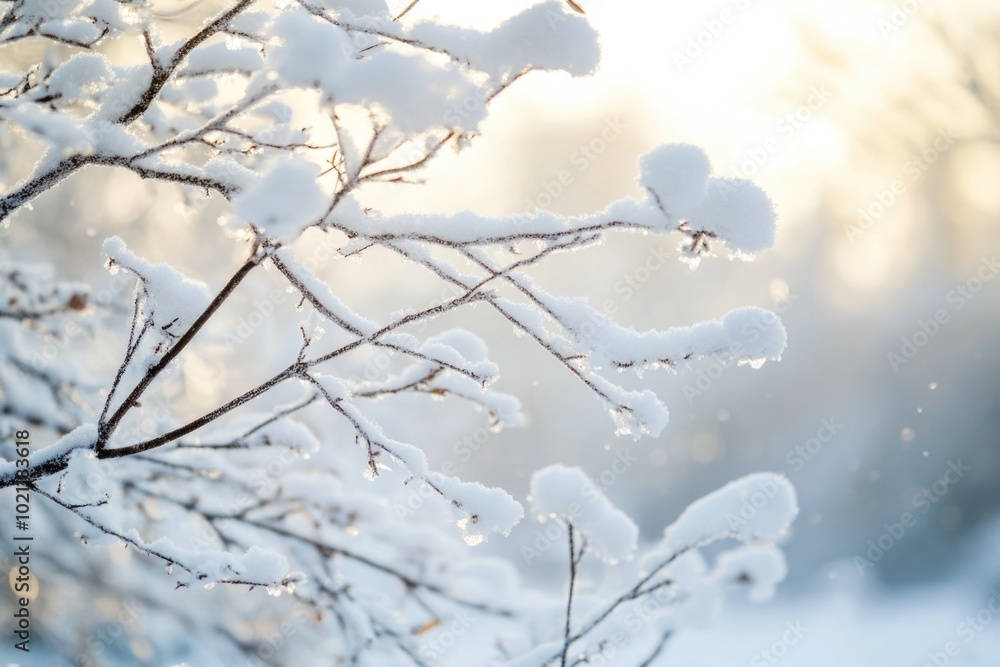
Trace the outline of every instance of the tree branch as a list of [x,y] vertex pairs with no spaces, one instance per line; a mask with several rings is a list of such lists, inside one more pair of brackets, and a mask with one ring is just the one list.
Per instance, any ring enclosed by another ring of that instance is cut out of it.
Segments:
[[129,395],[107,421],[99,424],[98,440],[95,449],[100,454],[106,447],[108,440],[124,417],[135,405],[138,400],[153,381],[193,339],[208,320],[228,298],[240,283],[258,263],[255,257],[251,257],[240,268],[186,332],[170,348],[155,365],[151,367]]
[[232,7],[223,13],[184,43],[173,56],[170,62],[166,67],[161,67],[157,62],[150,62],[154,70],[150,83],[139,99],[131,108],[120,115],[115,122],[123,125],[130,123],[141,115],[148,109],[170,77],[183,60],[191,51],[213,35],[222,30],[229,21],[251,4],[254,0],[241,0]]
[[572,605],[577,573],[577,557],[574,542],[574,530],[572,522],[567,522],[568,530],[569,562],[569,569],[570,575],[569,579],[565,622],[562,653],[560,663],[560,667],[566,667],[568,652],[571,644],[570,640],[572,611]]

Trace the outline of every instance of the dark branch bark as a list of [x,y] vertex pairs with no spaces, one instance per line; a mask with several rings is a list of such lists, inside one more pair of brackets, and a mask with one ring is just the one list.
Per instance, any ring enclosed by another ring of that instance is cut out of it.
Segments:
[[184,43],[173,56],[168,66],[160,67],[157,63],[151,62],[154,70],[150,83],[138,101],[128,110],[123,113],[115,122],[122,124],[128,124],[143,114],[157,97],[160,91],[183,60],[190,52],[210,37],[222,30],[229,21],[251,4],[253,0],[242,0],[223,13]]
[[181,427],[150,440],[119,448],[98,450],[98,457],[104,459],[125,457],[148,451],[169,443],[208,424],[247,402],[265,393],[278,384],[293,377],[299,376],[302,372],[302,364],[295,364],[270,379],[213,411]]
[[563,646],[560,663],[560,667],[566,667],[566,663],[569,649],[571,644],[570,638],[571,630],[572,608],[573,599],[577,570],[577,559],[574,541],[574,531],[572,523],[568,522],[569,570],[570,574],[568,588],[566,614],[564,630]]
[[30,180],[19,188],[0,199],[0,222],[7,218],[10,214],[32,199],[46,191],[92,160],[91,156],[75,155],[66,159],[44,174]]
[[228,298],[235,289],[257,264],[256,259],[252,258],[245,262],[198,318],[184,334],[144,376],[129,395],[107,421],[99,425],[98,441],[95,450],[100,454],[105,447],[108,440],[124,417],[132,408],[153,381],[193,339],[208,320]]

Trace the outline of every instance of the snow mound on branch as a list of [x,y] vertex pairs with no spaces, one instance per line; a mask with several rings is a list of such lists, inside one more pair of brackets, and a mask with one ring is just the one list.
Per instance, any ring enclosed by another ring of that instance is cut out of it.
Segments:
[[655,149],[640,159],[640,183],[655,194],[667,214],[676,219],[687,219],[706,196],[706,185],[711,172],[710,162],[701,148],[686,144],[668,144]]
[[[59,482],[59,495],[64,501],[74,505],[95,505],[108,499],[114,485],[113,480],[109,479],[111,468],[110,463],[98,461],[96,452],[90,449],[78,448],[70,452],[66,469]],[[96,437],[96,430],[88,429],[83,435]]]
[[745,260],[770,247],[774,244],[776,216],[772,202],[763,190],[746,179],[713,178],[709,180],[706,197],[690,215],[688,220],[692,229],[709,232],[723,241],[734,256]]
[[83,92],[96,92],[104,89],[109,85],[112,74],[111,66],[105,55],[94,53],[80,53],[69,59],[54,71],[48,81],[48,89],[51,94],[59,95],[67,99],[78,97]]
[[435,359],[477,374],[490,382],[499,376],[499,367],[488,358],[488,352],[485,342],[478,336],[470,331],[459,329],[450,329],[428,339],[420,345],[420,351]]
[[736,480],[692,503],[665,531],[662,546],[674,553],[684,549],[727,537],[731,537],[743,542],[758,540],[776,540],[784,534],[798,513],[797,497],[793,486],[783,475],[771,473],[755,473]]
[[574,76],[583,76],[593,73],[598,66],[600,54],[595,31],[586,19],[566,11],[562,0],[539,3],[512,17],[492,31],[486,32],[428,22],[417,23],[407,32],[407,36],[442,48],[459,59],[469,62],[475,69],[487,73],[496,83],[529,68],[540,70],[563,70]]
[[[76,450],[92,446],[97,440],[97,425],[93,423],[87,423],[77,427],[51,444],[30,454],[28,458],[28,469],[33,469],[46,462],[54,461],[71,454]],[[23,466],[18,466],[15,461],[0,461],[0,477],[15,476],[20,468],[24,470]]]
[[243,554],[221,550],[183,547],[170,538],[162,537],[150,543],[144,543],[137,530],[133,529],[123,534],[126,538],[132,540],[142,548],[180,565],[189,571],[180,575],[180,582],[191,584],[197,583],[209,589],[219,582],[236,582],[244,584],[266,586],[270,595],[279,596],[283,589],[290,590],[301,577],[300,573],[292,573],[286,556],[276,551],[251,545]]
[[[584,18],[568,13],[561,2],[552,0],[530,7],[488,32],[424,21],[408,26],[394,22],[378,23],[376,30],[397,48],[366,49],[382,40],[369,36],[372,16],[386,16],[385,3],[331,3],[349,29],[354,24],[358,30],[349,32],[297,9],[283,13],[274,23],[274,35],[281,41],[269,57],[272,68],[288,86],[320,89],[326,97],[340,102],[379,107],[391,117],[393,126],[409,134],[443,126],[472,133],[486,116],[488,96],[500,85],[528,69],[564,71],[578,77],[596,71],[600,55],[595,31]],[[427,51],[449,54],[451,61],[442,61]],[[476,71],[489,75],[489,84],[476,75]],[[399,47],[408,42],[416,48]]]
[[275,70],[284,81],[292,86],[307,88],[316,87],[330,94],[349,68],[356,56],[356,50],[348,33],[340,28],[315,18],[303,11],[290,11],[282,14],[274,23],[273,34],[283,42],[275,49],[270,59]]
[[206,284],[189,279],[176,269],[165,263],[153,264],[129,251],[121,237],[115,236],[104,240],[103,251],[109,258],[109,269],[113,275],[121,267],[139,276],[149,296],[143,313],[152,319],[156,327],[165,333],[176,336],[184,332],[201,314],[208,306],[212,298]]
[[749,180],[711,177],[711,165],[705,153],[698,147],[685,144],[668,144],[655,149],[641,158],[639,183],[654,195],[668,216],[673,220],[687,222],[691,233],[703,232],[722,241],[730,251],[731,256],[742,259],[750,259],[756,254],[771,247],[774,243],[776,216],[773,204],[764,191]]
[[328,199],[318,186],[318,168],[311,163],[295,159],[278,162],[258,181],[234,199],[234,209],[239,218],[248,222],[270,238],[282,244],[291,243],[309,226],[317,221],[325,212],[328,205]]
[[[487,487],[475,482],[468,482],[429,470],[425,452],[413,445],[397,441],[384,434],[380,426],[372,422],[354,406],[349,399],[338,402],[339,411],[347,417],[370,442],[376,442],[393,460],[401,465],[416,483],[426,484],[444,499],[450,502],[453,514],[467,544],[474,546],[485,541],[492,531],[506,536],[523,516],[523,507],[503,489]],[[366,478],[373,479],[377,473],[366,471]],[[388,469],[386,463],[379,463],[379,468]]]
[[542,520],[549,518],[564,518],[585,536],[588,551],[609,564],[632,558],[637,548],[638,527],[624,512],[614,506],[606,496],[580,468],[555,464],[537,471],[532,477],[530,491],[533,512]]
[[485,104],[480,103],[487,93],[470,80],[457,64],[443,65],[422,54],[407,54],[383,51],[357,62],[342,85],[336,88],[336,96],[338,100],[360,104],[377,104],[391,116],[395,127],[407,133],[418,132],[443,125],[473,131],[486,114]]
[[607,315],[592,308],[586,298],[570,297],[553,297],[543,294],[539,297],[549,312],[557,314],[573,333],[573,351],[577,354],[592,353],[592,363],[598,367],[617,364],[622,366],[644,368],[663,361],[677,367],[689,360],[711,357],[725,363],[749,364],[756,368],[768,360],[777,360],[786,347],[787,335],[777,315],[764,309],[749,307],[734,309],[720,319],[658,331],[654,330],[642,332],[618,324]]
[[503,489],[487,487],[477,482],[470,482],[428,471],[426,478],[448,498],[462,515],[456,524],[462,532],[463,539],[469,546],[475,546],[485,541],[492,531],[507,536],[523,517],[523,509],[519,503]]
[[754,307],[743,307],[731,311],[724,316],[722,324],[728,338],[732,341],[730,351],[739,364],[748,364],[757,369],[767,360],[778,360],[787,346],[787,334],[777,315],[769,311]]

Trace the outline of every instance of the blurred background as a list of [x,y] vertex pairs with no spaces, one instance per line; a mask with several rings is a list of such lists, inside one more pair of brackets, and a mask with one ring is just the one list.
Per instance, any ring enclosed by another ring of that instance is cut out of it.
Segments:
[[[366,203],[388,211],[427,210],[511,214],[539,206],[569,215],[596,210],[623,196],[638,196],[636,160],[659,144],[681,142],[704,147],[718,175],[751,178],[769,192],[780,214],[776,246],[750,263],[709,257],[695,272],[673,258],[678,240],[623,234],[597,248],[558,258],[536,272],[540,282],[557,293],[613,302],[617,321],[641,330],[688,324],[749,304],[779,312],[790,341],[783,359],[757,370],[701,364],[682,374],[650,373],[636,383],[655,389],[671,409],[671,422],[659,438],[635,441],[615,439],[611,422],[593,396],[505,322],[482,309],[452,316],[437,327],[468,326],[484,336],[503,372],[498,388],[519,395],[531,419],[527,427],[492,433],[480,417],[445,402],[414,410],[415,438],[437,466],[451,460],[464,478],[503,487],[523,501],[532,471],[555,461],[580,466],[601,482],[608,496],[640,521],[643,539],[654,540],[686,504],[737,476],[760,470],[784,472],[799,490],[801,513],[786,547],[790,577],[774,604],[725,617],[728,641],[719,664],[775,664],[755,661],[789,622],[804,619],[811,632],[781,655],[785,664],[926,664],[1000,588],[1000,170],[1000,4],[992,0],[839,0],[730,0],[700,3],[579,0],[601,36],[604,62],[595,77],[533,74],[500,96],[472,146],[436,161],[422,186],[368,191]],[[169,261],[215,286],[226,278],[242,252],[214,223],[221,206],[189,213],[178,195],[106,170],[71,180],[74,196],[44,197],[29,214],[37,225],[15,224],[1,232],[3,242],[61,262],[66,276],[106,283],[99,247],[105,235],[120,233],[137,252]],[[320,269],[362,313],[385,314],[405,303],[430,303],[441,287],[386,256],[384,270],[363,274],[343,261]],[[242,348],[192,357],[188,374],[192,400],[214,400],[249,369],[254,348],[286,336],[275,317]],[[409,16],[491,26],[531,2],[471,3],[458,0],[422,0]],[[947,664],[977,664],[1000,651],[1000,624],[982,628]],[[510,541],[492,540],[484,547],[513,556],[538,527],[526,520]],[[273,275],[248,285],[247,305],[279,283]],[[680,638],[679,654],[713,636]],[[624,474],[608,474],[615,460],[633,461]],[[562,171],[571,176],[562,193],[551,195]],[[894,527],[907,512],[914,518],[901,535]],[[545,567],[524,567],[527,578],[542,578]]]
[[[624,447],[640,461],[607,493],[641,519],[644,534],[652,537],[690,500],[740,474],[758,470],[784,471],[799,488],[803,510],[788,548],[793,585],[805,586],[838,574],[834,561],[859,555],[907,510],[917,515],[917,524],[866,573],[889,584],[910,585],[956,575],[966,545],[993,522],[1000,507],[1000,287],[996,258],[1000,250],[1000,5],[993,2],[717,2],[692,5],[593,1],[583,5],[603,38],[603,67],[591,80],[537,74],[500,97],[480,138],[466,151],[442,160],[423,187],[393,192],[393,207],[514,213],[538,205],[569,214],[593,211],[622,196],[638,196],[636,158],[662,142],[686,142],[705,147],[717,174],[755,179],[770,194],[780,212],[777,244],[751,263],[705,260],[694,273],[681,263],[654,261],[677,241],[621,235],[604,248],[554,262],[540,275],[554,291],[616,302],[616,318],[638,329],[661,328],[714,317],[745,304],[769,307],[781,315],[790,340],[783,360],[757,370],[700,365],[680,375],[648,374],[641,382],[655,387],[671,409],[671,423],[659,439],[617,442],[605,414],[573,379],[550,369],[543,356],[505,329],[490,337],[510,388],[522,397],[533,419],[530,428],[493,435],[467,466],[473,476],[525,493],[529,474],[540,465],[558,460],[575,462],[597,477]],[[499,16],[464,3],[424,0],[414,11],[487,23]],[[564,194],[548,197],[561,171],[573,177]],[[959,463],[969,469],[959,478],[948,466]]]

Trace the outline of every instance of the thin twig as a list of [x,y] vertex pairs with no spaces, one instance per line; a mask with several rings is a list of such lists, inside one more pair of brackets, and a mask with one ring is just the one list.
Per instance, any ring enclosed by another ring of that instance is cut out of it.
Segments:
[[568,522],[569,570],[569,579],[563,645],[560,663],[560,667],[565,667],[570,646],[572,607],[577,571],[577,557],[574,542],[574,530],[572,522]]

